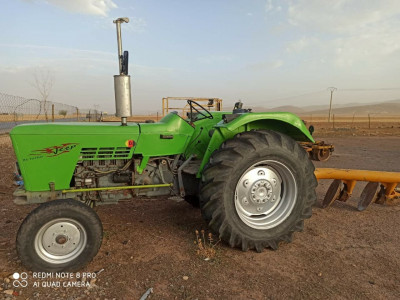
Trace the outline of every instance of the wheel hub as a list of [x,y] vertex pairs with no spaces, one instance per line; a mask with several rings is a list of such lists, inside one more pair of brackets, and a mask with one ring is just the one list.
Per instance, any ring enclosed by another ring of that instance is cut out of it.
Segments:
[[65,244],[67,242],[68,238],[67,236],[63,235],[58,235],[55,240],[56,240],[57,243],[63,245],[61,244]]
[[87,241],[87,237],[82,225],[74,220],[70,219],[59,219],[48,222],[40,229],[35,239],[35,248],[38,255],[47,261],[54,263],[61,263],[70,261],[78,256],[83,250]]
[[59,222],[52,225],[45,230],[43,234],[42,240],[42,244],[44,248],[51,254],[56,255],[66,255],[76,249],[79,243],[81,234],[79,228],[73,224],[68,222]]
[[258,180],[252,185],[250,193],[251,193],[251,198],[254,203],[263,204],[272,199],[273,190],[272,186],[270,182],[266,180]]
[[296,200],[297,190],[295,179],[293,174],[288,167],[277,161],[267,160],[258,163],[252,166],[243,173],[236,186],[235,195],[235,206],[238,214],[242,221],[251,227],[258,229],[267,229],[276,226],[289,216]]
[[236,189],[238,197],[241,202],[241,207],[245,214],[250,215],[264,213],[268,212],[276,206],[280,198],[280,180],[278,174],[273,169],[266,167],[258,167],[247,172],[242,178],[239,183],[239,188]]

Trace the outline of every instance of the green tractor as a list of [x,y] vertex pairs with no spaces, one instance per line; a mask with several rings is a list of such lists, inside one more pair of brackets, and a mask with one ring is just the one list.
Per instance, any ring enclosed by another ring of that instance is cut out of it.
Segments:
[[189,99],[190,111],[184,119],[176,113],[167,114],[159,123],[131,123],[126,120],[131,115],[130,78],[128,74],[128,52],[122,53],[121,36],[121,23],[129,21],[125,17],[114,21],[117,26],[118,54],[120,74],[114,76],[116,108],[117,116],[121,117],[121,123],[58,123],[19,125],[10,132],[17,159],[17,170],[24,183],[14,192],[16,204],[41,204],[23,220],[17,235],[17,252],[23,264],[29,269],[44,271],[73,271],[81,268],[93,259],[102,243],[102,224],[94,209],[97,205],[114,204],[120,200],[144,196],[169,196],[180,197],[199,207],[211,230],[232,247],[239,247],[244,251],[251,249],[261,252],[266,247],[277,249],[280,242],[291,242],[294,231],[302,231],[304,219],[311,217],[312,205],[316,202],[314,167],[307,153],[297,142],[315,142],[301,119],[290,113],[254,113],[237,103],[232,112],[210,112],[199,104]]

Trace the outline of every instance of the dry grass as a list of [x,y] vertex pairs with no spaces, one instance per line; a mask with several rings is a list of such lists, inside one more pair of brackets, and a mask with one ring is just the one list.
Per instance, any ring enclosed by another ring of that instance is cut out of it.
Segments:
[[207,238],[206,237],[204,229],[199,232],[197,229],[195,232],[196,236],[196,240],[194,242],[195,245],[197,245],[196,254],[201,257],[205,260],[210,260],[216,257],[216,247],[221,240],[222,239],[214,240],[212,233],[208,233]]

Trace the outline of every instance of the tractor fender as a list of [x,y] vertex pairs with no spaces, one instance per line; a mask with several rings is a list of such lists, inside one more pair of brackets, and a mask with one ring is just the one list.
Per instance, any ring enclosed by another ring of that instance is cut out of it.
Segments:
[[250,113],[244,114],[227,123],[218,123],[215,127],[225,128],[230,131],[234,131],[240,127],[245,127],[246,131],[254,129],[269,129],[283,133],[291,137],[297,141],[303,141],[314,142],[314,141],[309,131],[302,120],[297,115],[286,112],[274,112],[270,113]]
[[224,141],[232,138],[237,134],[245,131],[265,129],[280,132],[289,136],[297,141],[315,142],[302,120],[294,114],[285,112],[274,112],[272,113],[247,113],[239,116],[228,123],[220,122],[214,126],[214,130],[206,151],[204,155],[197,174],[197,178],[200,178],[205,165],[207,164],[212,153],[220,147]]

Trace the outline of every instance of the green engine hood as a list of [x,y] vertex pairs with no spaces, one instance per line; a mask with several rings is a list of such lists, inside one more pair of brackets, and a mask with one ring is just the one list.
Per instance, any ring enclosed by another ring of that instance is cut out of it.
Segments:
[[48,123],[28,124],[16,126],[10,133],[12,141],[24,182],[25,189],[29,191],[48,191],[50,183],[55,183],[55,190],[68,189],[78,161],[91,160],[130,159],[135,154],[145,159],[154,156],[179,154],[183,152],[195,129],[177,115],[169,114],[158,123],[141,124],[131,123],[123,127],[119,122],[99,123]]
[[49,190],[49,184],[53,181],[56,190],[68,188],[77,162],[80,160],[122,159],[131,157],[137,141],[139,137],[140,128],[138,124],[133,123],[128,126],[123,126],[117,123],[63,123],[31,124],[16,126],[10,133],[12,141],[19,165],[24,181],[25,189],[29,191],[40,191]]

